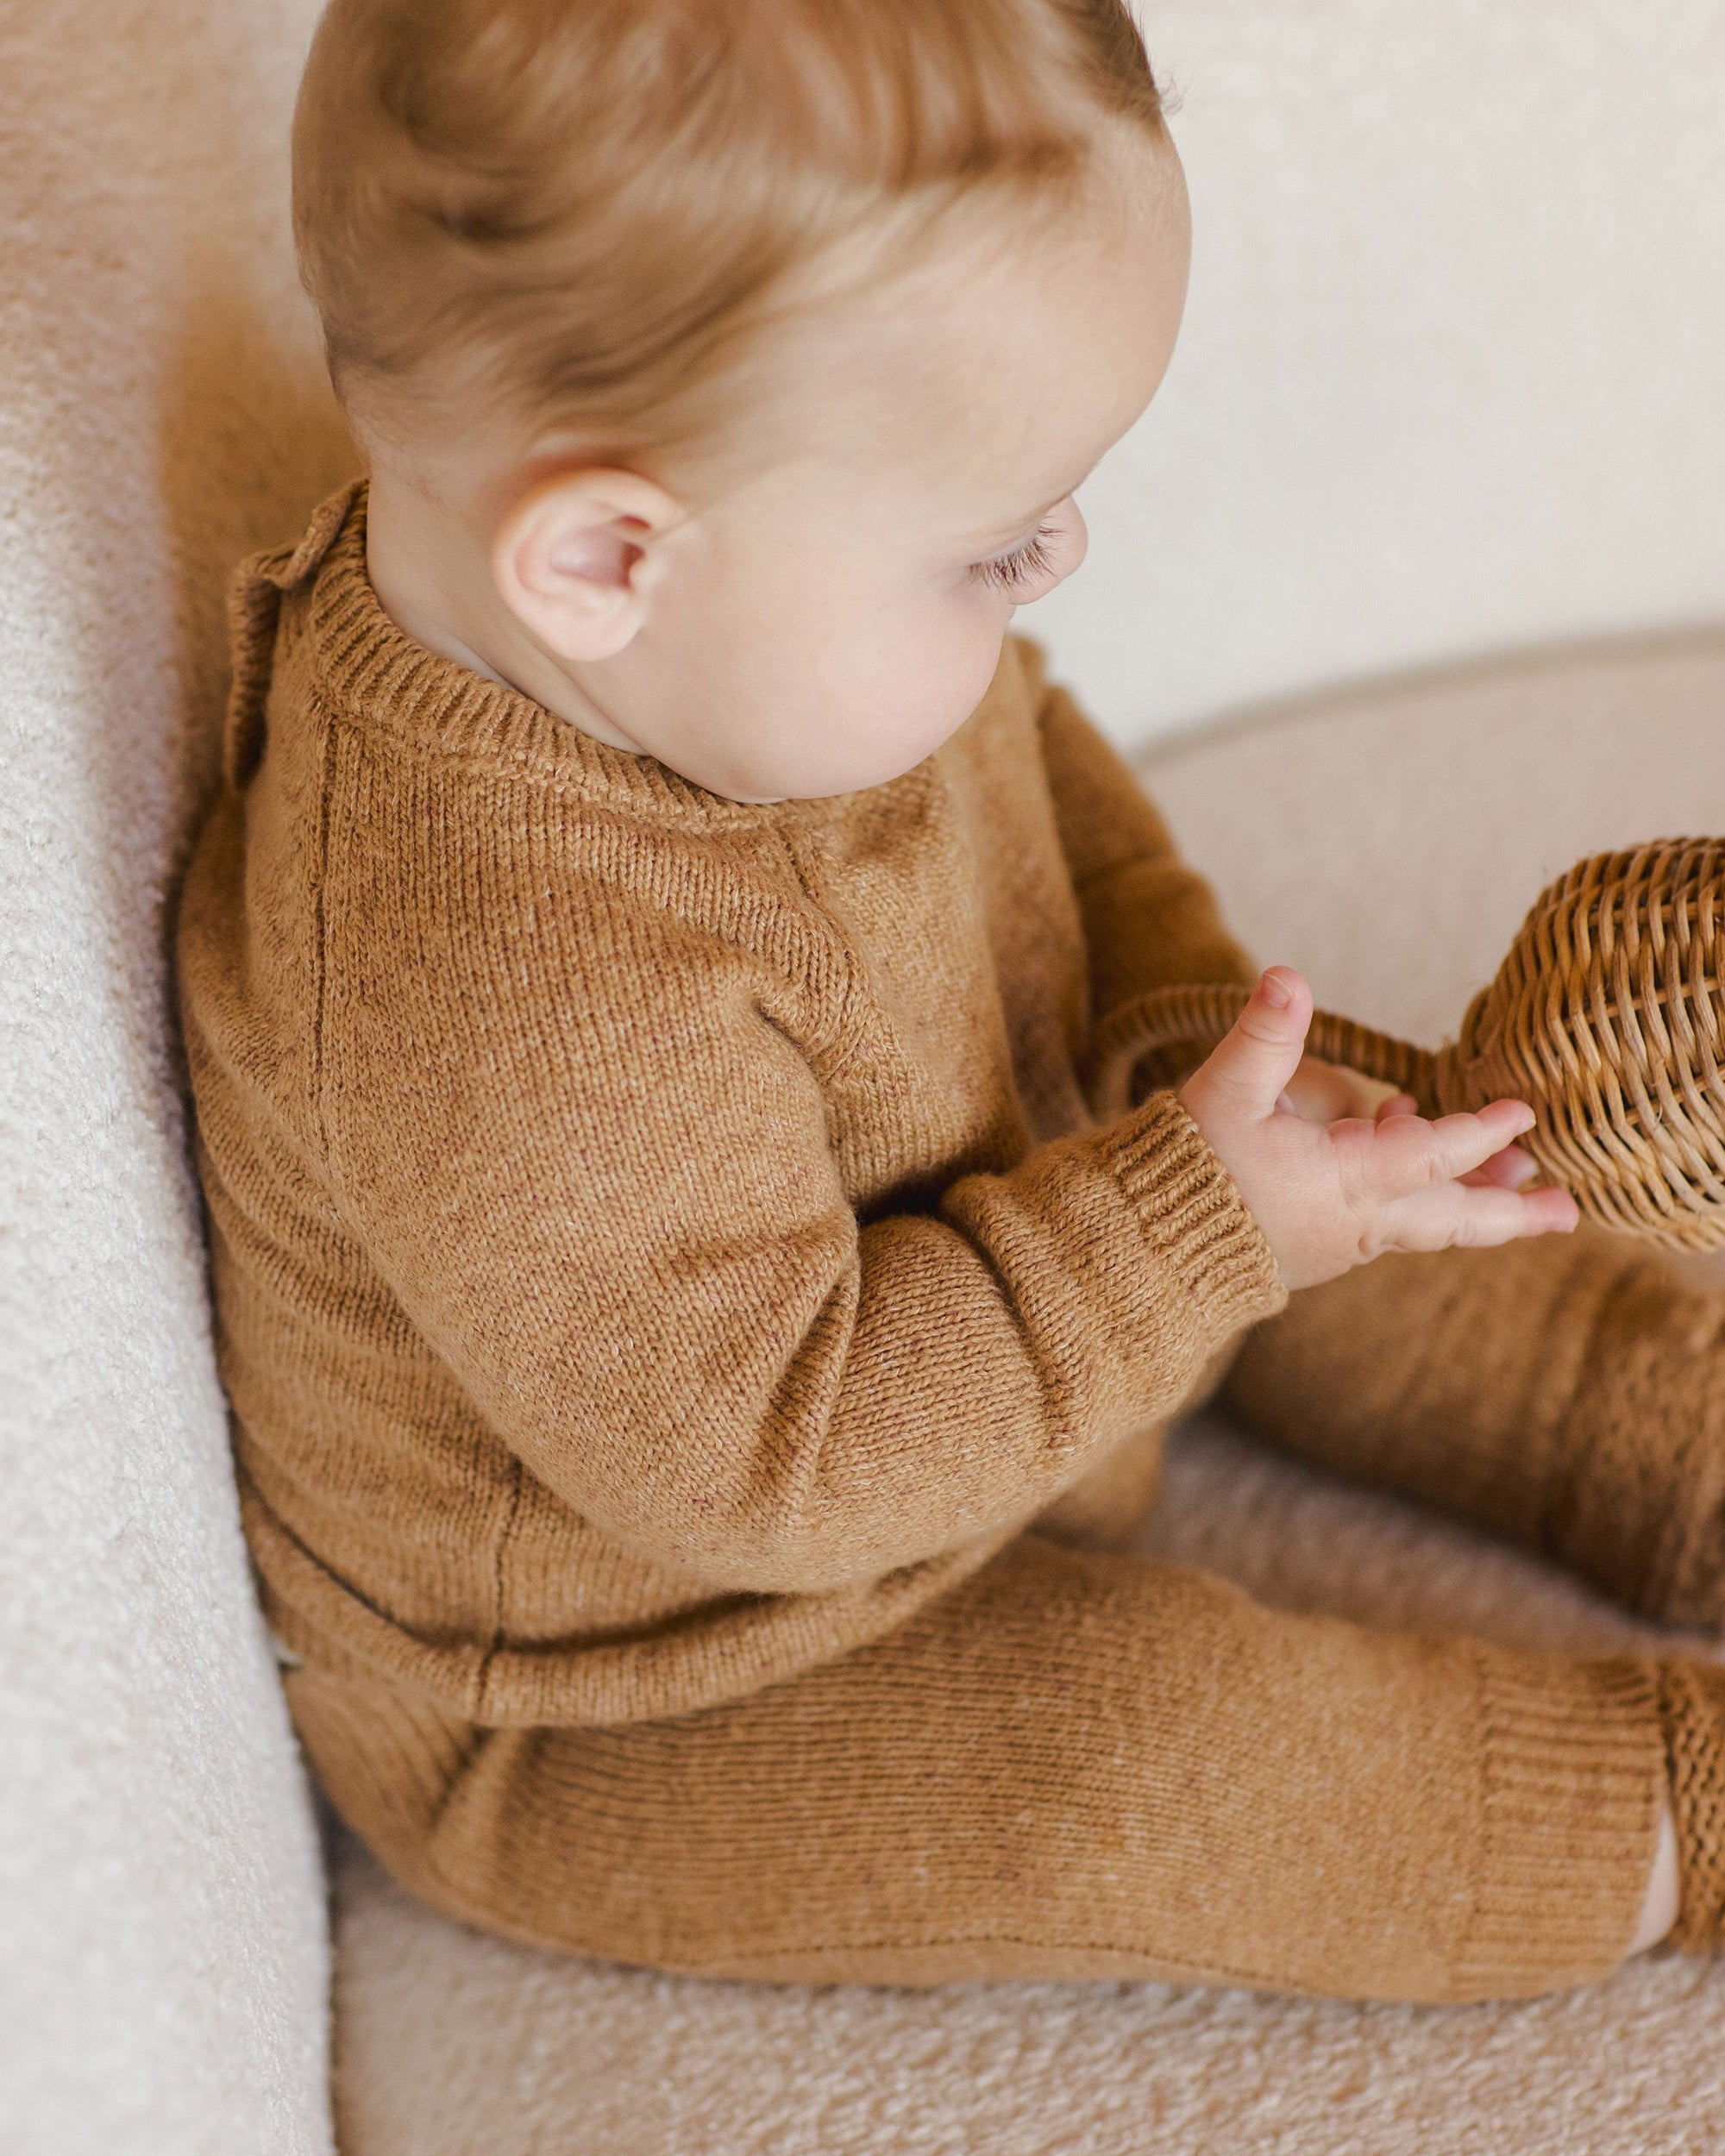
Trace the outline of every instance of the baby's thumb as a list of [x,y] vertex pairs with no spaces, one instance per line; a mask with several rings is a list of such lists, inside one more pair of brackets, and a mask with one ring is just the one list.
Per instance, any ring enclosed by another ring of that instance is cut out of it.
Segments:
[[1210,1109],[1219,1108],[1230,1116],[1258,1119],[1272,1114],[1283,1091],[1300,1064],[1312,1015],[1312,996],[1304,978],[1290,968],[1276,966],[1264,973],[1239,1020],[1182,1090],[1192,1108],[1195,1096]]

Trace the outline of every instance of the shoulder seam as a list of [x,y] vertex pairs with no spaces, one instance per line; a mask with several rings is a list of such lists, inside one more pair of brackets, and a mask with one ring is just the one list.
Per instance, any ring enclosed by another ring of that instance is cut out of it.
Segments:
[[321,765],[313,904],[313,951],[316,973],[311,1015],[312,1097],[317,1134],[333,1195],[339,1198],[342,1179],[335,1155],[327,1105],[327,1079],[324,1042],[328,973],[328,890],[331,837],[333,775],[336,729],[321,699],[311,699],[325,729]]

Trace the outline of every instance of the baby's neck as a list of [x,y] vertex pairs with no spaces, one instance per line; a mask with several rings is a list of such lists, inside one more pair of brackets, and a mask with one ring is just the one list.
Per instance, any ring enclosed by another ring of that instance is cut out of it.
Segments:
[[615,727],[559,662],[545,652],[500,602],[483,548],[470,525],[448,505],[380,465],[374,465],[368,486],[367,568],[380,605],[398,627],[425,648],[528,698],[603,743],[636,755],[640,749]]

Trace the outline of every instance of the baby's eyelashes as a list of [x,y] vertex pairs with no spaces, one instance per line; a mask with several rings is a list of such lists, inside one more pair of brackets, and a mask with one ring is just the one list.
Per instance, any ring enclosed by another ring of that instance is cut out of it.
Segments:
[[972,564],[970,573],[972,580],[996,589],[1012,590],[1044,580],[1055,571],[1052,549],[1060,535],[1058,527],[1044,523],[1032,536],[1006,554]]

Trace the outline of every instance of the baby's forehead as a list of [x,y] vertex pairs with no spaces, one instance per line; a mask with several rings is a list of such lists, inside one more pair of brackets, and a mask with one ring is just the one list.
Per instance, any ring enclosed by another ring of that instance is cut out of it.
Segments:
[[944,500],[978,543],[1010,536],[1070,491],[1147,404],[1165,366],[1184,292],[1184,248],[1165,244],[1159,215],[1089,222],[1076,209],[1066,219],[1013,232],[961,233],[858,291],[830,290],[794,312],[762,358],[748,412],[737,416],[762,454],[843,470],[879,497],[917,495],[932,505]]

